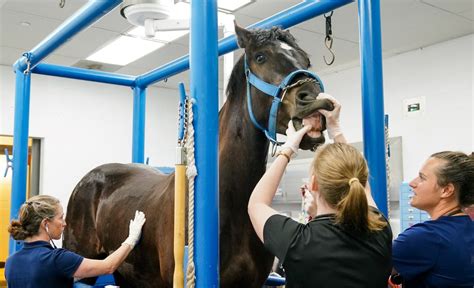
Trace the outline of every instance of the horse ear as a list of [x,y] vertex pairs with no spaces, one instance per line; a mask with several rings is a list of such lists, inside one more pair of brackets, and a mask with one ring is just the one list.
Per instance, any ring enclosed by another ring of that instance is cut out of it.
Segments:
[[245,48],[247,43],[250,41],[250,32],[244,28],[240,27],[236,22],[234,19],[234,24],[237,40],[237,42],[240,48]]

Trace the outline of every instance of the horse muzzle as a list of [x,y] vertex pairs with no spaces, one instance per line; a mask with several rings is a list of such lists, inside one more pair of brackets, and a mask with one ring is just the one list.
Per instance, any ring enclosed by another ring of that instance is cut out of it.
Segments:
[[314,118],[319,116],[320,118],[319,128],[321,133],[319,137],[310,137],[309,133],[304,136],[300,144],[300,149],[307,150],[315,151],[317,147],[325,142],[325,138],[322,132],[326,129],[326,120],[324,116],[316,112],[321,109],[332,111],[334,108],[333,104],[327,99],[317,99],[317,97],[309,94],[304,93],[297,95],[296,100],[296,107],[294,116],[292,118],[293,124],[296,130],[302,129],[304,123],[304,119]]

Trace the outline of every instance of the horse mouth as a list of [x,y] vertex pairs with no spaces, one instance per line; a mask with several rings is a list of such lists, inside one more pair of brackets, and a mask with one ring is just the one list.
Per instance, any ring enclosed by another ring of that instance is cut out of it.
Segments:
[[296,111],[295,116],[292,117],[293,124],[296,130],[298,130],[307,125],[311,125],[312,129],[304,136],[300,144],[300,148],[304,150],[310,150],[315,151],[317,148],[319,146],[325,142],[325,138],[322,132],[326,129],[326,118],[317,110],[322,109],[328,110],[330,111],[334,109],[332,102],[326,99],[318,99],[312,101],[309,103],[301,103],[297,103]]
[[323,116],[319,111],[315,111],[315,112],[306,117],[305,116],[302,120],[302,126],[311,126],[311,130],[305,135],[307,135],[312,138],[317,138],[321,137],[322,133],[323,123],[323,119],[322,121]]

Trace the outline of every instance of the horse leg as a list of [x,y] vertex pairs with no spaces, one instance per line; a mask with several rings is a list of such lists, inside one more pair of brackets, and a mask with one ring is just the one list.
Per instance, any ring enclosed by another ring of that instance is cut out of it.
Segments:
[[113,274],[115,281],[115,285],[116,285],[122,288],[133,288],[136,286],[133,286],[125,280],[125,279],[118,270],[113,273]]

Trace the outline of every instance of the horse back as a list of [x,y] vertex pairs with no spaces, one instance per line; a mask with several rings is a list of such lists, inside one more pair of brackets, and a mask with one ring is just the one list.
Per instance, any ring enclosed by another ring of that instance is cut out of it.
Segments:
[[[141,241],[118,270],[123,276],[135,274],[138,269],[141,275],[154,274],[160,279],[153,279],[154,283],[163,281],[167,282],[172,280],[161,279],[174,267],[174,262],[160,260],[172,258],[173,213],[174,201],[174,174],[168,175],[163,174],[148,166],[140,164],[123,164],[113,163],[99,166],[91,171],[81,179],[73,191],[68,204],[66,219],[67,225],[64,232],[63,247],[68,249],[88,258],[102,259],[118,248],[128,235],[129,222],[134,216],[135,211],[139,210],[145,213],[147,220],[143,228]],[[151,281],[152,279],[137,279],[133,282]]]

